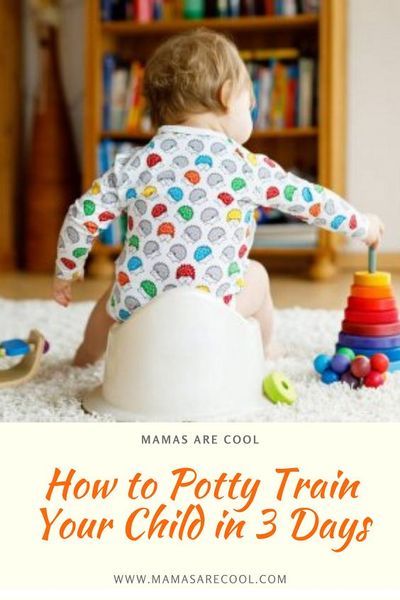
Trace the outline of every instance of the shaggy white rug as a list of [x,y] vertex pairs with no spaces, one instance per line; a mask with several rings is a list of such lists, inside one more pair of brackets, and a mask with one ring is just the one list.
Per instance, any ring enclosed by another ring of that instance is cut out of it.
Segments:
[[[255,413],[243,414],[242,421],[400,421],[400,374],[391,374],[384,387],[377,390],[365,388],[355,391],[340,383],[329,386],[321,384],[312,368],[312,360],[317,353],[324,352],[329,353],[333,350],[342,317],[340,311],[308,310],[295,308],[277,311],[277,341],[281,349],[281,358],[270,362],[267,369],[282,371],[292,379],[296,386],[299,398],[293,407],[274,405],[266,400],[264,409]],[[112,418],[88,415],[81,409],[81,398],[86,392],[101,382],[102,364],[85,369],[73,368],[70,363],[74,352],[80,340],[92,303],[75,303],[67,311],[52,302],[32,300],[26,301],[0,300],[0,338],[4,340],[15,337],[25,338],[31,328],[38,328],[50,341],[51,351],[43,359],[39,373],[31,382],[19,387],[0,390],[0,421],[106,421]],[[5,359],[0,359],[0,369],[6,366]]]

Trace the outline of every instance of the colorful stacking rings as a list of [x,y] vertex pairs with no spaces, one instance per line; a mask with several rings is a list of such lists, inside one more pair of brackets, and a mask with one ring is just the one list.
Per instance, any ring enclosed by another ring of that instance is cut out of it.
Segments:
[[[400,348],[385,348],[387,349],[379,348],[370,349],[366,348],[358,348],[354,347],[352,349],[355,355],[364,355],[370,358],[375,354],[380,353],[385,354],[391,362],[396,362],[400,361]],[[336,350],[345,347],[340,344],[336,344]]]
[[354,279],[354,283],[356,286],[377,287],[391,287],[391,277],[390,273],[384,272],[380,272],[370,273],[365,271],[355,273]]
[[400,348],[400,335],[383,337],[365,336],[359,336],[348,334],[341,332],[339,335],[339,342],[341,345],[352,349],[354,347],[362,349],[364,348],[369,349],[380,349],[384,350],[390,348]]
[[345,310],[345,318],[346,322],[356,323],[375,324],[386,324],[395,323],[398,319],[399,315],[397,309],[387,310],[377,311],[379,310],[371,311],[367,311],[353,310],[349,308]]
[[385,324],[355,323],[347,321],[343,321],[342,326],[342,331],[345,333],[362,336],[370,336],[379,337],[392,336],[400,334],[400,322]]
[[[339,335],[339,343],[336,348],[346,347],[352,350],[356,355],[363,354],[369,357],[376,353],[381,353],[386,355],[390,362],[390,370],[400,370],[400,324],[399,315],[391,283],[391,274],[384,272],[356,272],[345,312],[345,319],[342,324],[342,330]],[[371,271],[375,270],[371,266]]]
[[351,290],[352,296],[360,298],[367,298],[371,299],[380,298],[389,298],[393,297],[393,290],[390,286],[376,287],[360,286],[356,285],[352,285]]
[[350,296],[348,299],[348,308],[353,310],[370,311],[384,311],[396,309],[396,303],[395,298],[365,298]]

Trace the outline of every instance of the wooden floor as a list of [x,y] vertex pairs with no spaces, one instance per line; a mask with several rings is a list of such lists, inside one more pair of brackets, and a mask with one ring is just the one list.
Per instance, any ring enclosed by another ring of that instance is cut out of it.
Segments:
[[[342,273],[332,280],[327,282],[315,282],[289,276],[272,276],[272,290],[275,303],[278,308],[298,306],[312,308],[339,309],[344,307],[352,280],[352,273]],[[0,274],[0,297],[12,299],[51,299],[51,278],[47,276],[30,275],[23,273],[11,273],[9,274]],[[108,285],[107,281],[101,280],[88,279],[83,282],[75,284],[73,292],[75,301],[93,300],[99,298]],[[397,297],[400,298],[400,273],[392,277]]]

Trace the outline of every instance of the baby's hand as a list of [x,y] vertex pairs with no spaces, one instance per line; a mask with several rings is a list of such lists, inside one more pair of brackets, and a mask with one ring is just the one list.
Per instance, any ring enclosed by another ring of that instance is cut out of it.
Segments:
[[56,278],[55,277],[53,285],[53,292],[54,298],[58,304],[62,305],[62,306],[66,307],[70,304],[72,297],[72,282],[68,280],[64,280]]
[[372,214],[367,214],[369,224],[368,231],[368,235],[365,241],[368,247],[376,248],[380,245],[384,232],[385,227],[383,223],[380,218],[376,215]]

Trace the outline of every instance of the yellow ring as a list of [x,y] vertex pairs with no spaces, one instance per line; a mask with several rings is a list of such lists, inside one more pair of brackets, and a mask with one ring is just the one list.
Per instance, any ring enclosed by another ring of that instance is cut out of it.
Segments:
[[355,273],[354,280],[354,284],[359,286],[378,287],[389,287],[391,284],[391,274],[387,272],[380,272],[370,273],[365,271]]

